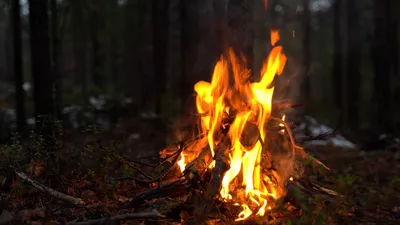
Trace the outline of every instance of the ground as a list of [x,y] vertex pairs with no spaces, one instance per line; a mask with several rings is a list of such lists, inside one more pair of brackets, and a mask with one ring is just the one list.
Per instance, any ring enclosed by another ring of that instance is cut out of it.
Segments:
[[[35,151],[43,146],[43,137],[32,136],[28,142],[20,143],[16,141],[12,144],[1,147],[0,164],[0,225],[12,218],[15,224],[53,224],[106,217],[127,212],[119,209],[135,192],[150,188],[139,181],[148,179],[142,173],[156,177],[164,169],[168,167],[168,163],[160,167],[159,171],[148,168],[138,172],[135,168],[139,165],[133,161],[139,157],[142,162],[153,163],[157,161],[159,149],[164,135],[148,124],[137,126],[143,128],[115,134],[103,133],[92,127],[85,130],[58,132],[54,151]],[[315,182],[319,182],[340,194],[336,199],[340,204],[327,206],[316,198],[307,198],[302,206],[302,216],[289,216],[279,223],[288,224],[400,224],[400,150],[394,149],[390,151],[378,149],[365,152],[355,149],[345,149],[332,146],[319,146],[307,150],[332,170],[328,171],[319,168],[303,174]],[[87,202],[83,208],[69,205],[40,192],[14,173],[23,172],[36,181],[46,186],[71,196],[78,197]],[[134,182],[131,177],[140,177]],[[179,172],[175,169],[171,174]]]

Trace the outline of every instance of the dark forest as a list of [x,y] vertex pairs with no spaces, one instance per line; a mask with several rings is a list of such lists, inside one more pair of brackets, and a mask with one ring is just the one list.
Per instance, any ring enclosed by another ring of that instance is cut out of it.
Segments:
[[286,224],[400,224],[400,54],[400,0],[366,0],[360,1],[326,0],[0,0],[0,224]]

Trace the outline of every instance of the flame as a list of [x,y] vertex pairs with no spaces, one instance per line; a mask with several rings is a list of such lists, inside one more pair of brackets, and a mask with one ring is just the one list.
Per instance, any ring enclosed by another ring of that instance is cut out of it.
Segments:
[[185,159],[185,154],[182,152],[181,151],[180,157],[181,157],[179,161],[177,163],[180,168],[180,169],[182,173],[185,169],[187,163]]
[[[226,200],[231,200],[244,209],[238,216],[237,221],[244,220],[253,214],[253,210],[257,210],[255,215],[262,216],[270,209],[273,202],[268,202],[268,199],[276,199],[280,196],[276,186],[268,177],[262,177],[261,166],[262,150],[267,147],[262,146],[268,134],[264,127],[271,113],[274,88],[272,84],[275,76],[281,74],[287,61],[286,55],[282,53],[282,46],[275,46],[280,39],[278,30],[271,30],[271,44],[274,46],[264,63],[260,75],[261,79],[257,82],[249,83],[250,74],[233,52],[230,48],[226,57],[221,57],[215,66],[211,82],[201,81],[195,84],[194,89],[197,94],[196,101],[197,112],[201,115],[200,131],[207,134],[207,140],[213,156],[220,138],[221,126],[224,118],[235,116],[227,133],[231,143],[230,158],[230,168],[225,174],[222,181],[221,197]],[[244,146],[241,141],[245,125],[250,123],[257,126],[260,136],[259,140],[252,147]],[[230,188],[235,178],[240,179],[245,191],[246,201],[240,200]],[[181,158],[178,164],[183,172],[185,164],[185,154]],[[230,66],[233,74],[233,86],[229,83],[229,71]],[[282,131],[284,125],[280,124]],[[214,162],[210,167],[214,166]]]

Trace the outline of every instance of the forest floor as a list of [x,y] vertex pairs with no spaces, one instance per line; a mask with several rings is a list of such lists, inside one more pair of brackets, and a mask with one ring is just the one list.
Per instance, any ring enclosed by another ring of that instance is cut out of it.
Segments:
[[[73,221],[72,225],[80,221],[107,217],[132,211],[120,210],[121,206],[136,192],[150,187],[130,178],[137,177],[145,179],[144,173],[156,178],[168,165],[161,166],[157,172],[151,167],[138,172],[135,168],[138,164],[126,159],[138,159],[146,163],[157,163],[164,133],[148,131],[156,128],[147,124],[134,127],[143,127],[127,133],[102,134],[93,128],[82,131],[62,133],[55,137],[54,149],[40,151],[36,149],[44,149],[43,137],[32,136],[28,142],[22,144],[18,142],[0,147],[0,225],[12,223],[17,224],[62,224]],[[314,208],[308,212],[303,208],[303,215],[288,218],[279,224],[400,224],[400,149],[391,151],[380,150],[364,152],[358,150],[344,149],[328,146],[320,146],[309,150],[313,155],[329,167],[332,171],[309,173],[305,175],[315,180],[323,179],[328,180],[329,188],[341,194],[339,206]],[[37,182],[58,191],[85,201],[85,206],[69,204],[52,197],[27,184],[16,172],[22,172]],[[171,176],[175,176],[179,171],[176,167]],[[166,212],[158,210],[162,213],[171,213],[169,208]],[[145,224],[141,221],[130,224]],[[163,224],[178,224],[170,222]]]

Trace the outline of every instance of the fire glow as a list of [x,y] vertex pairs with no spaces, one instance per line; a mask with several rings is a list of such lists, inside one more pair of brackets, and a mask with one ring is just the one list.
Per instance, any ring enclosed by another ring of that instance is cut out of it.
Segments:
[[[235,221],[244,220],[253,214],[262,217],[274,202],[270,202],[280,197],[280,193],[268,176],[263,176],[261,165],[263,144],[268,134],[265,128],[266,123],[271,115],[272,101],[274,90],[272,83],[275,76],[281,74],[287,61],[286,55],[282,53],[282,46],[275,46],[279,39],[279,31],[271,29],[271,44],[273,48],[263,64],[259,82],[249,83],[250,71],[244,67],[232,49],[216,63],[211,82],[200,81],[194,85],[194,89],[197,94],[196,101],[197,113],[201,115],[200,132],[206,134],[205,138],[214,157],[217,144],[221,141],[221,130],[223,126],[223,119],[230,116],[234,117],[227,133],[230,143],[229,155],[230,161],[230,167],[223,177],[220,195],[225,201],[230,201],[244,209]],[[241,141],[243,132],[247,123],[256,125],[259,132],[259,138],[253,146],[244,146]],[[239,183],[233,181],[238,178],[245,190],[245,199],[237,197],[231,186]],[[188,157],[187,153],[182,152],[178,164],[182,172],[192,156]],[[233,83],[230,79],[230,68],[233,75]],[[215,161],[208,167],[212,169],[215,165]],[[279,124],[282,129],[284,124]]]

